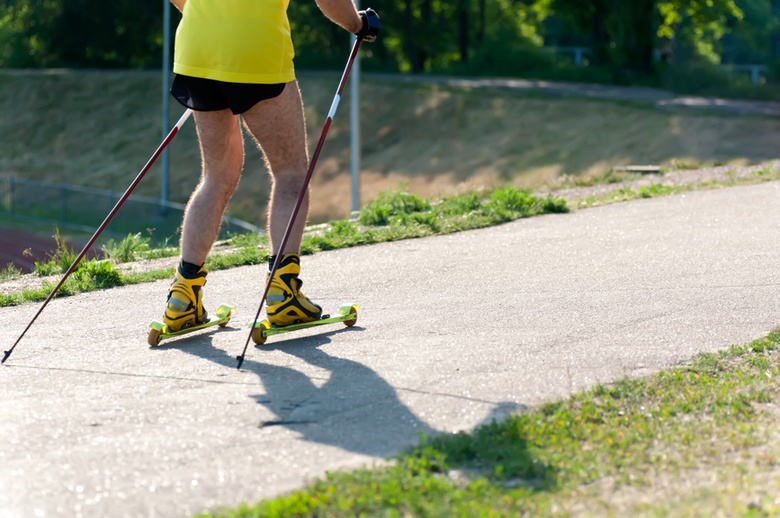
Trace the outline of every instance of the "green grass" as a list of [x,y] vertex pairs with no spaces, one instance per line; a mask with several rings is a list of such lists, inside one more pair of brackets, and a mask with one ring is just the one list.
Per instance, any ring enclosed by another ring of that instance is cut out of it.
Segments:
[[[764,339],[717,353],[703,354],[686,365],[643,379],[625,379],[531,409],[467,433],[421,437],[419,446],[396,455],[389,467],[334,472],[298,491],[277,498],[198,516],[230,517],[477,516],[565,516],[570,514],[628,516],[770,516],[780,513],[780,501],[771,492],[756,498],[748,471],[776,470],[777,456],[758,456],[752,451],[765,444],[777,418],[763,408],[776,401],[779,392],[780,358],[778,351],[779,330]],[[615,494],[655,494],[664,495],[648,499],[612,498]]]
[[568,207],[563,199],[555,197],[538,197],[530,191],[510,186],[496,190],[481,197],[475,192],[447,197],[439,200],[423,199],[415,194],[391,189],[381,194],[376,201],[367,205],[360,211],[357,221],[344,220],[333,222],[327,226],[325,231],[315,235],[304,236],[302,251],[308,253],[367,244],[451,233],[465,230],[482,228],[522,218],[544,214],[568,212]]
[[56,247],[54,251],[50,254],[48,260],[39,262],[35,261],[35,265],[34,273],[39,276],[43,277],[66,272],[79,255],[70,248],[60,234],[59,229],[55,228],[55,232],[54,236]]
[[[428,199],[407,191],[390,189],[381,193],[375,201],[363,207],[355,220],[340,220],[307,228],[302,243],[301,254],[311,254],[322,251],[443,234],[487,227],[525,217],[570,211],[567,201],[559,197],[535,195],[532,191],[509,186],[485,193],[472,192],[440,198]],[[605,194],[571,201],[577,209],[637,199],[671,195],[689,191],[759,183],[780,179],[780,168],[768,166],[746,177],[671,185],[655,184],[636,188],[623,186]],[[227,250],[209,255],[206,264],[208,271],[266,263],[269,254],[267,235],[236,234],[223,243]],[[147,239],[132,233],[117,244],[110,240],[103,248],[109,258],[117,264],[131,260],[178,256],[178,248],[164,244],[159,248],[149,248]],[[66,283],[60,296],[109,287],[149,282],[172,276],[172,268],[142,273],[119,273],[119,278],[111,282],[92,286],[87,283]],[[58,247],[46,262],[36,263],[36,274],[41,275],[54,275],[65,272],[76,255],[55,232]],[[51,283],[44,283],[43,288],[0,295],[0,307],[44,300],[52,288]],[[0,276],[1,280],[12,280],[14,272],[7,269]],[[599,179],[590,184],[600,184]]]
[[[450,233],[463,230],[481,228],[521,218],[550,213],[567,212],[568,208],[564,200],[552,197],[540,198],[528,191],[512,187],[506,187],[480,196],[475,193],[450,197],[440,200],[426,200],[408,192],[391,190],[381,195],[379,199],[363,208],[357,221],[343,220],[317,227],[303,237],[302,253],[307,254],[347,247]],[[127,274],[115,269],[114,265],[141,258],[175,256],[179,251],[171,246],[151,250],[146,239],[137,234],[131,234],[118,243],[111,240],[103,248],[109,260],[101,262],[86,262],[77,269],[57,295],[64,296],[92,290],[151,281],[173,276],[171,268],[139,274]],[[242,234],[231,237],[228,251],[210,254],[205,266],[209,271],[266,263],[269,255],[267,237]],[[69,268],[76,254],[68,248],[56,232],[57,248],[48,261],[36,263],[36,274],[43,276],[62,274]],[[0,295],[0,307],[46,299],[53,286],[45,281],[41,289]]]
[[144,237],[139,232],[134,234],[130,233],[126,237],[116,243],[113,238],[103,245],[102,249],[108,259],[116,263],[122,263],[133,262],[138,259],[142,258],[142,254],[150,249],[149,242],[152,239]]
[[22,275],[22,271],[13,263],[9,262],[0,272],[0,282],[10,281],[19,279]]
[[[754,172],[750,176],[738,177],[728,174],[726,179],[717,179],[672,185],[668,185],[659,183],[637,187],[628,186],[614,189],[607,193],[591,196],[576,200],[572,200],[573,205],[578,209],[598,206],[613,203],[638,199],[672,195],[699,190],[703,190],[744,185],[751,185],[780,179],[780,167],[770,165]],[[602,182],[595,182],[590,185],[597,185]]]

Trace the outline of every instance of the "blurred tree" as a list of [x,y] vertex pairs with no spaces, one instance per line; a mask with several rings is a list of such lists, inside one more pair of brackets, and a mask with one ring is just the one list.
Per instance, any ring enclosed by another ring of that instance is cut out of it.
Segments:
[[109,2],[97,0],[3,0],[0,4],[0,42],[9,42],[0,55],[3,67],[40,67],[63,66],[94,67],[142,67],[160,64],[162,37],[162,10],[160,0],[117,0]]
[[742,19],[742,12],[733,0],[636,0],[629,2],[618,0],[553,0],[554,14],[579,33],[590,32],[593,58],[599,63],[609,67],[628,78],[638,75],[648,76],[653,73],[655,53],[659,50],[661,59],[669,59],[675,48],[682,44],[691,49],[694,55],[712,62],[719,60],[717,44],[728,30],[729,21]]
[[731,33],[724,38],[724,47],[723,58],[726,62],[747,64],[760,63],[766,63],[776,59],[780,59],[780,55],[774,55],[780,48],[774,49],[773,44],[775,40],[780,40],[780,0],[738,0],[738,5],[745,15],[742,20],[733,21],[730,28]]
[[1,0],[0,5],[0,64],[4,67],[14,67],[18,68],[42,66],[51,66],[53,62],[48,49],[47,33],[61,15],[61,0]]
[[[382,35],[374,44],[364,46],[366,69],[415,72],[454,71],[513,74],[552,66],[550,56],[538,50],[544,45],[545,28],[555,27],[556,38],[585,43],[591,47],[591,60],[628,83],[653,75],[658,59],[693,58],[718,63],[725,34],[732,32],[725,48],[730,60],[744,60],[780,50],[779,0],[387,0],[377,8],[382,19]],[[0,0],[0,67],[50,67],[54,66],[142,68],[160,65],[162,38],[162,3],[157,0]],[[323,17],[313,1],[291,3],[288,10],[296,51],[296,65],[302,68],[341,69],[350,37]],[[179,19],[177,14],[172,21],[174,28]],[[555,24],[545,23],[554,17]]]

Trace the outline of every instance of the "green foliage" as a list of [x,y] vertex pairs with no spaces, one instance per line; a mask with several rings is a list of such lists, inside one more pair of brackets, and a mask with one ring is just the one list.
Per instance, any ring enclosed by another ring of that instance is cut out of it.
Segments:
[[122,275],[110,261],[98,261],[93,259],[82,263],[72,275],[78,286],[79,291],[89,291],[123,285],[124,284]]
[[302,253],[313,253],[319,250],[326,250],[440,234],[484,227],[535,215],[569,211],[564,199],[552,197],[540,198],[528,191],[513,187],[507,187],[487,194],[482,198],[475,192],[447,197],[441,200],[424,199],[415,194],[391,189],[380,194],[375,201],[365,206],[360,212],[357,223],[346,220],[331,223],[328,229],[319,234],[303,236]]
[[268,239],[267,235],[258,233],[248,232],[235,234],[230,235],[228,239],[232,246],[241,248],[256,247],[262,244],[268,244]]
[[12,2],[3,2],[3,9],[0,13],[0,42],[9,44],[0,46],[0,66],[13,68],[78,66],[83,67],[134,67],[159,66],[161,51],[162,19],[161,4],[152,0],[101,2],[93,0],[17,0]]
[[[520,218],[542,214],[569,211],[564,199],[552,197],[539,198],[527,190],[509,187],[481,195],[475,192],[447,197],[440,200],[429,200],[412,193],[390,189],[380,194],[376,201],[364,207],[357,222],[348,220],[335,221],[316,232],[305,234],[300,253],[310,254],[320,251],[448,233],[484,227]],[[142,253],[144,257],[169,256],[175,249],[166,247],[162,252],[148,248],[148,240],[137,234],[131,234],[118,243],[110,240],[104,248],[109,260],[84,262],[60,289],[59,296],[114,286],[132,284],[171,277],[173,269],[168,269],[140,274],[121,274],[112,263],[130,261]],[[267,244],[267,236],[251,234],[230,237],[234,248],[224,253],[213,253],[208,257],[205,267],[211,271],[247,265],[263,264],[268,261],[269,249],[259,245]],[[48,262],[35,265],[38,276],[66,272],[75,256],[67,247],[57,231],[55,236],[59,248]],[[17,304],[25,301],[42,300],[53,286],[46,283],[45,289],[0,297],[0,306]]]
[[705,2],[692,2],[684,0],[663,0],[657,2],[657,8],[661,17],[660,25],[657,31],[657,36],[667,41],[675,40],[689,49],[696,55],[711,63],[718,63],[720,59],[719,43],[728,30],[729,21],[742,20],[744,14],[734,0],[709,0]]
[[13,263],[9,262],[4,269],[0,270],[0,281],[11,281],[20,278],[22,273],[20,269]]
[[267,250],[255,247],[248,248],[240,248],[231,253],[223,254],[211,254],[206,261],[205,268],[210,271],[214,271],[224,269],[240,266],[262,264],[267,262],[269,254]]
[[130,233],[124,238],[120,242],[116,243],[112,237],[102,248],[107,258],[117,263],[133,262],[140,258],[140,253],[148,251],[150,248],[149,244],[150,238],[142,237],[140,232],[135,234]]
[[[780,4],[775,0],[740,0],[737,5],[744,15],[739,22],[730,24],[730,32],[724,39],[724,62],[741,63],[766,63],[768,55],[772,55],[772,42],[780,30]],[[780,58],[775,50],[774,59]]]
[[[380,37],[365,49],[364,67],[369,70],[524,76],[533,78],[657,85],[659,80],[668,79],[668,66],[683,70],[689,63],[719,64],[725,54],[729,62],[770,63],[773,53],[770,42],[780,27],[780,11],[776,3],[763,0],[714,0],[691,2],[683,0],[641,0],[632,2],[564,0],[487,0],[444,2],[428,0],[388,1],[377,7],[383,23]],[[0,15],[0,68],[42,67],[145,68],[159,66],[162,47],[162,8],[152,0],[101,2],[94,0],[19,0],[4,3]],[[288,10],[298,67],[313,69],[341,69],[348,37],[342,29],[323,17],[315,3],[295,3]],[[588,66],[580,67],[541,48],[573,45],[589,47]],[[173,8],[172,29],[181,17]]]
[[731,24],[742,19],[743,14],[734,0],[710,0],[706,2],[690,2],[683,0],[643,0],[632,2],[614,2],[606,0],[583,2],[576,0],[553,0],[553,8],[566,26],[590,41],[591,54],[596,63],[611,68],[615,81],[639,82],[653,77],[657,66],[655,52],[660,51],[662,61],[689,62],[691,56],[710,63],[718,63],[720,59],[720,45]]
[[398,217],[417,212],[425,211],[431,208],[430,203],[425,200],[421,199],[418,195],[400,190],[395,192],[391,187],[387,192],[382,192],[375,201],[361,208],[359,220],[362,225],[386,225],[390,224],[394,217]]
[[78,254],[69,248],[66,242],[61,236],[58,228],[55,228],[55,232],[54,237],[56,245],[56,249],[51,253],[47,254],[49,258],[48,260],[40,263],[36,261],[34,265],[34,271],[37,276],[47,276],[66,272],[78,256]]

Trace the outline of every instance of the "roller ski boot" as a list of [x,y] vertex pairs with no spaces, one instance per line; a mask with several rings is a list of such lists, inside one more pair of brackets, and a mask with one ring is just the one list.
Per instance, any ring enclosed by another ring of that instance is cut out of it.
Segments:
[[207,271],[202,267],[192,267],[195,265],[180,263],[176,270],[175,278],[169,290],[167,303],[164,315],[163,323],[154,321],[150,325],[151,329],[148,336],[149,345],[156,346],[165,339],[185,334],[215,325],[225,327],[235,312],[235,308],[225,305],[220,305],[214,316],[209,317],[202,303],[202,289],[206,282]]
[[[265,343],[268,336],[324,324],[343,322],[350,327],[356,323],[358,306],[354,305],[346,305],[341,307],[339,311],[340,315],[332,318],[328,315],[322,315],[322,308],[306,297],[301,290],[304,281],[299,279],[300,269],[300,257],[296,254],[287,254],[281,257],[279,266],[270,282],[266,303],[267,320],[255,323],[252,333],[252,340],[259,345]],[[275,257],[270,257],[268,268],[272,267]]]

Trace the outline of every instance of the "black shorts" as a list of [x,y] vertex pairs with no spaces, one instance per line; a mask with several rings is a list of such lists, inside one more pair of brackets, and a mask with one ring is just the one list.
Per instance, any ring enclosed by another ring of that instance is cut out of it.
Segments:
[[229,109],[235,114],[240,114],[245,112],[261,101],[276,97],[281,94],[285,87],[285,83],[273,84],[255,84],[226,82],[176,74],[171,89],[171,93],[176,100],[186,107],[196,111],[212,111]]

